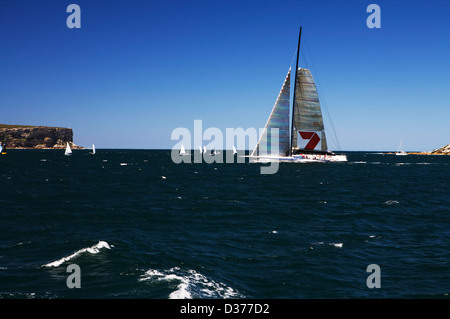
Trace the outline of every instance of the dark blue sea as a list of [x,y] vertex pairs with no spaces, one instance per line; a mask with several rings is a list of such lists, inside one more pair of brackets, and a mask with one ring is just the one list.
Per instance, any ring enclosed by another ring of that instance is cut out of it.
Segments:
[[[64,150],[10,150],[0,157],[0,298],[23,299],[142,299],[227,299],[403,298],[450,298],[450,156],[398,156],[386,154],[348,152],[347,163],[281,163],[277,174],[260,174],[261,163],[208,163],[176,164],[172,162],[169,150],[119,150],[99,149],[94,156],[87,150],[74,150],[72,156],[63,156]],[[68,288],[70,265],[78,265],[80,287]],[[378,265],[378,287],[368,287],[368,278],[376,272],[367,271],[368,265]]]

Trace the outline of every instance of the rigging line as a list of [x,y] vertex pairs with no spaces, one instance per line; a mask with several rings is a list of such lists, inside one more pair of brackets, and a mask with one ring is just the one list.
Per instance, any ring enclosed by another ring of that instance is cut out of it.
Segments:
[[324,108],[327,114],[328,119],[330,122],[332,130],[334,135],[333,138],[334,138],[337,145],[339,151],[341,151],[341,147],[338,138],[329,110],[327,106],[326,100],[324,94],[322,94],[323,90],[320,87],[318,79],[318,74],[313,62],[312,57],[312,56],[309,50],[309,46],[305,40],[305,44],[306,50],[310,58],[311,64],[311,66],[315,75],[315,80],[317,91],[321,98],[319,99],[323,101]]
[[324,98],[320,92],[318,82],[318,77],[314,66],[312,60],[312,55],[310,54],[307,40],[305,38],[305,45],[309,54],[309,57],[303,50],[302,55],[305,61],[305,64],[306,68],[311,70],[314,75],[315,83],[318,96],[320,96],[319,100],[321,101],[320,103],[323,107],[323,109],[327,116],[327,119],[331,122],[330,125],[331,126],[333,130],[331,132],[327,124],[326,132],[330,133],[328,134],[327,134],[329,139],[331,139],[334,144],[335,145],[340,149],[339,142],[337,139],[337,135],[335,132],[331,117],[328,111]]
[[333,134],[332,136],[334,140],[334,141],[337,145],[339,151],[341,151],[341,147],[339,141],[330,112],[328,107],[328,103],[327,102],[324,94],[322,94],[323,90],[321,88],[319,84],[318,77],[319,79],[318,73],[314,65],[312,58],[312,56],[309,50],[309,46],[307,46],[307,51],[310,57],[312,68],[313,68],[316,75],[317,75],[316,86],[318,93],[321,97],[321,99],[323,102],[324,108],[327,114],[328,119],[330,122]]

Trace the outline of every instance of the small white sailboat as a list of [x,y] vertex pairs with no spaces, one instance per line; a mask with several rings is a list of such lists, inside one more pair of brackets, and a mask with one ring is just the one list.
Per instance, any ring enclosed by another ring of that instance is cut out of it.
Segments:
[[93,155],[96,153],[95,146],[96,145],[92,144],[92,152],[89,153]]
[[182,143],[179,154],[182,155],[187,155],[187,153],[183,144]]
[[203,146],[203,153],[205,153],[206,155],[207,151],[206,146]]
[[396,153],[395,154],[395,155],[402,156],[407,155],[407,154],[402,148],[402,139],[399,146],[399,147]]
[[67,147],[66,145],[65,153],[64,155],[68,156],[72,155],[72,151],[68,142],[67,143]]
[[237,154],[237,151],[234,145],[233,146],[233,154]]
[[203,152],[202,148],[203,147],[199,146],[199,151],[201,155]]

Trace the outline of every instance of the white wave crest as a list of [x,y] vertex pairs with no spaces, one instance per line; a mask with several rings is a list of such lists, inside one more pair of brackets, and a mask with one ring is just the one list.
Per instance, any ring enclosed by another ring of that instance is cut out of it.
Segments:
[[167,270],[160,271],[152,269],[148,270],[138,281],[165,281],[170,282],[175,281],[179,282],[176,290],[170,293],[169,299],[181,299],[204,298],[219,298],[223,299],[232,298],[238,298],[242,297],[238,292],[231,288],[220,282],[216,282],[199,273],[194,270],[183,270],[178,267],[174,267]]
[[390,205],[388,206],[392,205],[396,205],[399,204],[399,201],[393,200],[388,200],[383,203],[386,205]]
[[65,262],[70,260],[82,254],[87,252],[88,253],[95,254],[99,253],[102,248],[112,249],[111,248],[111,247],[107,242],[103,241],[99,241],[96,245],[94,245],[91,247],[81,249],[72,254],[68,256],[55,261],[44,265],[44,267],[57,267],[64,263]]

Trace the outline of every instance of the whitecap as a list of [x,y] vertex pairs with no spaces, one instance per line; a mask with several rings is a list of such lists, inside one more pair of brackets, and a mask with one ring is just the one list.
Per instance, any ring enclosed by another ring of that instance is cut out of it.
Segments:
[[342,248],[343,247],[343,243],[330,243],[330,245],[338,248]]
[[165,176],[161,176],[162,179],[166,179],[166,177]]
[[120,163],[121,166],[127,166],[129,164],[127,163]]
[[409,165],[412,163],[396,163],[395,166]]
[[234,298],[242,298],[242,295],[230,287],[221,282],[217,282],[193,270],[183,270],[178,267],[174,267],[167,270],[163,270],[161,271],[153,269],[146,271],[144,275],[142,275],[139,281],[160,281],[171,282],[175,281],[178,282],[177,289],[173,291],[169,294],[169,299],[181,299],[204,298],[217,298],[221,299]]
[[90,247],[81,249],[72,254],[68,256],[55,261],[44,265],[44,267],[57,267],[64,263],[65,262],[70,260],[80,255],[81,254],[88,252],[88,253],[95,254],[99,253],[102,248],[112,249],[111,248],[111,247],[107,242],[103,241],[99,241],[97,244]]
[[388,200],[383,203],[386,205],[395,205],[399,204],[399,201],[393,200]]

